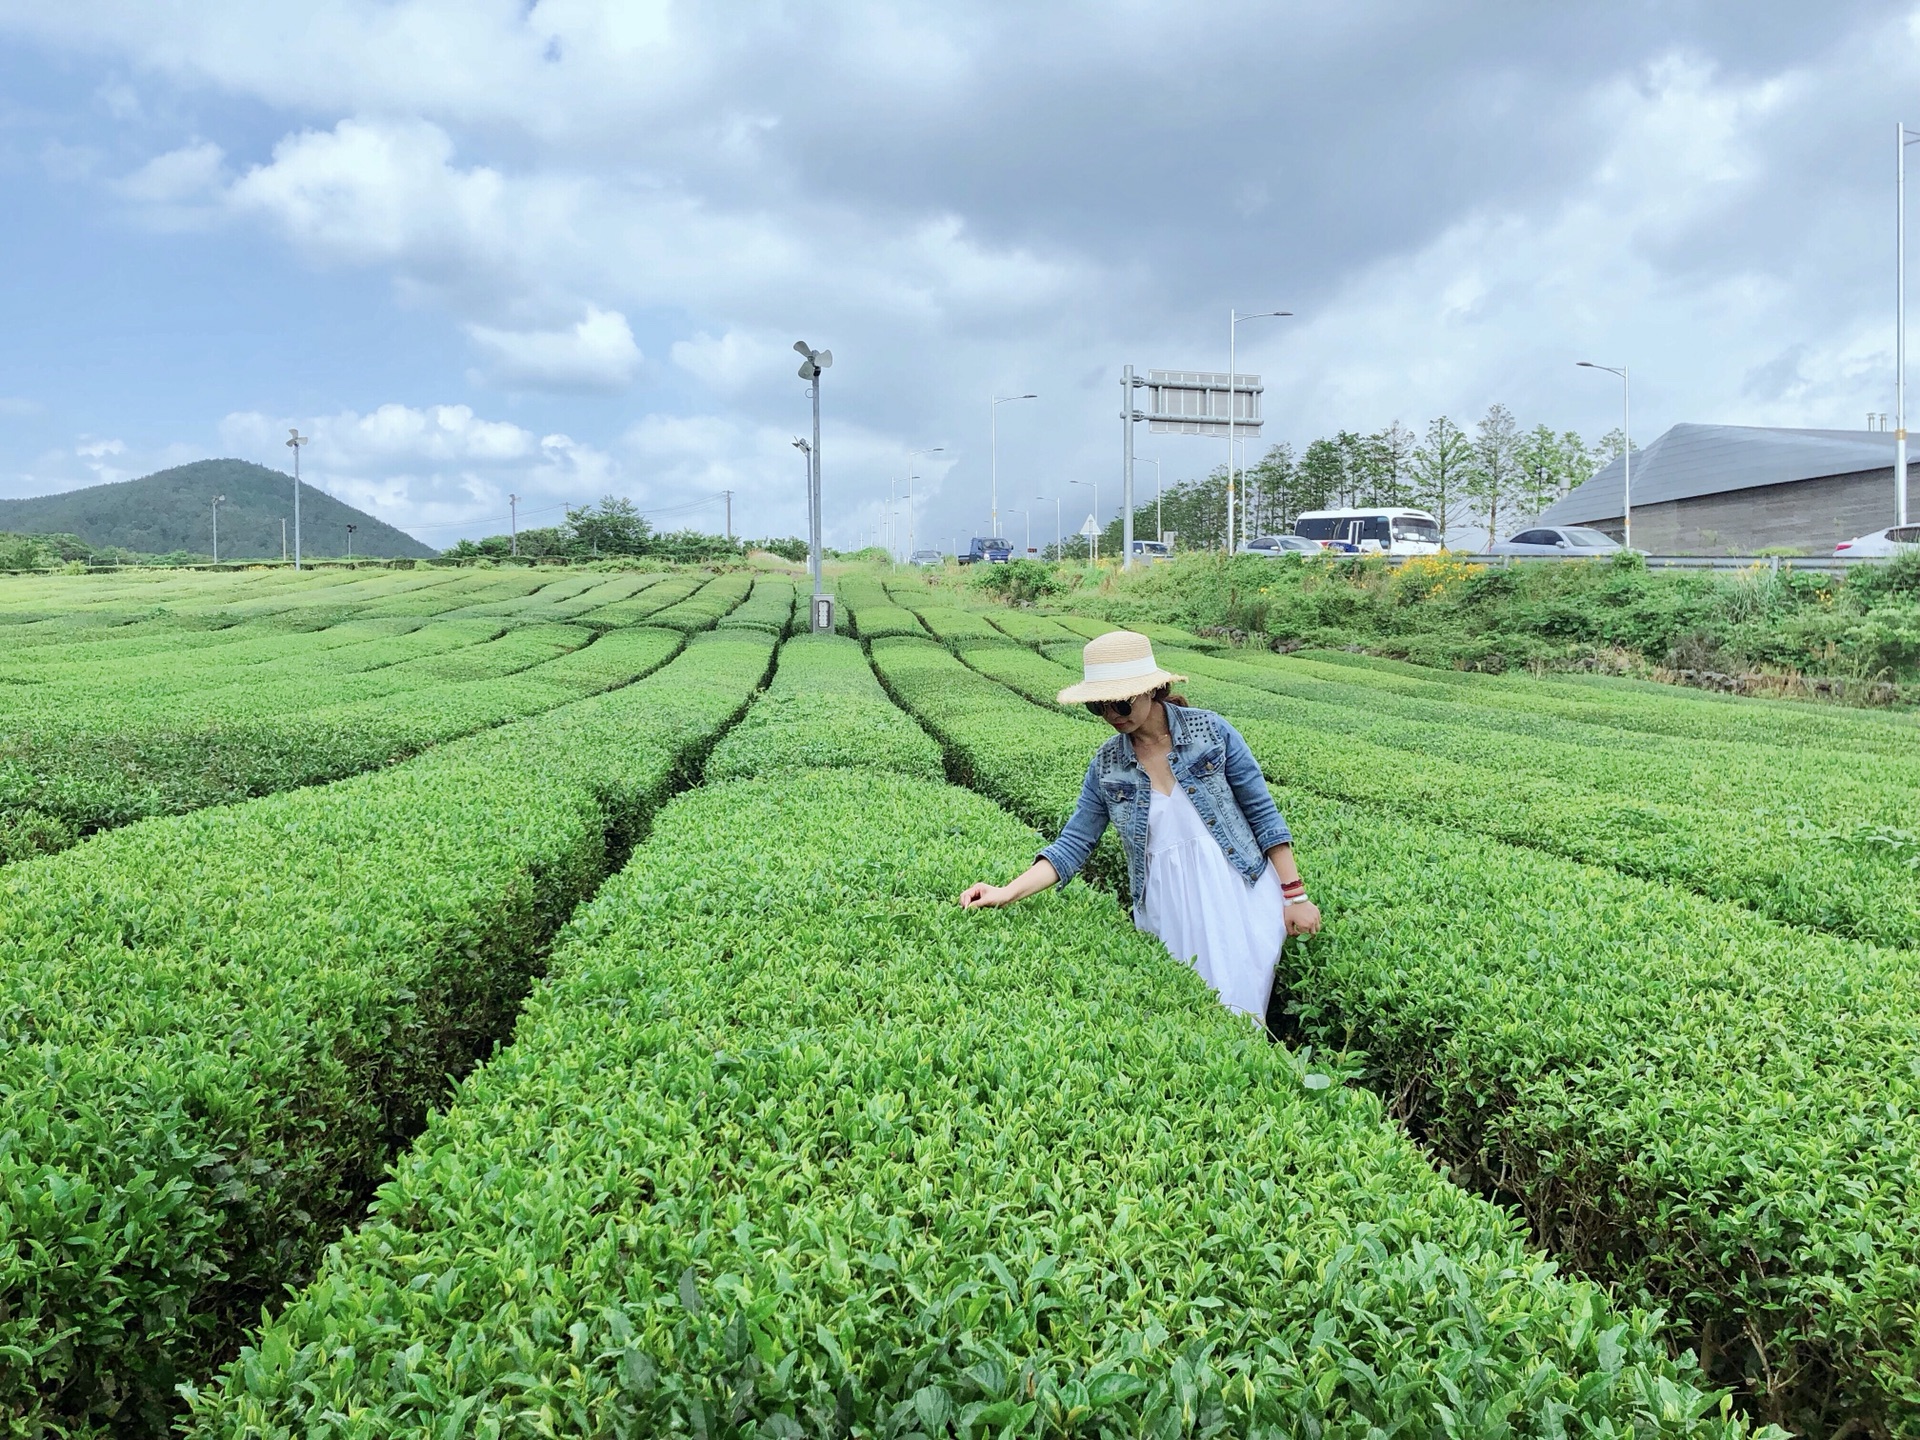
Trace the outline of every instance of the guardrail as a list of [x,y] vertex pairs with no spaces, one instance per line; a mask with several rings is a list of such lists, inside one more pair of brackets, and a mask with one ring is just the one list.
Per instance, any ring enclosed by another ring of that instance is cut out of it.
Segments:
[[[1735,571],[1760,567],[1778,573],[1781,569],[1810,571],[1816,573],[1842,574],[1852,567],[1877,563],[1878,557],[1748,556],[1644,555],[1643,559],[1649,569]],[[1585,555],[1576,553],[1543,555],[1496,555],[1467,552],[1447,552],[1449,558],[1475,564],[1505,566],[1517,563],[1607,563],[1617,550]],[[1389,565],[1396,565],[1417,557],[1388,555],[1383,557]]]

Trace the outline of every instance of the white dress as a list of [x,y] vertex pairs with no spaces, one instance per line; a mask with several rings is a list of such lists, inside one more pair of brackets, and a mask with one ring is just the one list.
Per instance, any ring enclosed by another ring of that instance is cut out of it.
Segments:
[[1136,927],[1159,937],[1174,958],[1191,963],[1228,1008],[1263,1021],[1285,932],[1283,896],[1271,864],[1250,887],[1213,837],[1188,796],[1178,786],[1171,795],[1151,794],[1147,854],[1148,871],[1143,900],[1135,914]]

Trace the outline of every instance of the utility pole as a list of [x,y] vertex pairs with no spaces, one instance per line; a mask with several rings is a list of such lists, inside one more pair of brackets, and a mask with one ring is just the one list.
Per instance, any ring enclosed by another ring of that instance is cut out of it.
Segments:
[[302,568],[302,556],[300,514],[300,451],[305,444],[310,443],[310,437],[301,436],[296,427],[290,430],[290,438],[284,443],[294,451],[294,531],[293,562],[296,572]]
[[347,539],[346,550],[347,559],[351,561],[352,555],[352,538],[357,526],[349,522],[345,527]]
[[224,502],[226,497],[217,494],[212,500],[212,557],[215,564],[219,562],[218,522],[218,505]]
[[510,493],[509,497],[510,507],[510,555],[517,558],[517,495]]
[[728,540],[733,538],[731,522],[731,489],[721,492],[725,498],[725,533]]
[[1056,507],[1056,562],[1064,562],[1063,534],[1061,520],[1061,506],[1059,498],[1053,497],[1037,496],[1033,498],[1038,502],[1045,503],[1051,498]]
[[287,522],[285,517],[281,517],[280,524],[282,533],[283,563],[288,559],[287,532],[286,528]]

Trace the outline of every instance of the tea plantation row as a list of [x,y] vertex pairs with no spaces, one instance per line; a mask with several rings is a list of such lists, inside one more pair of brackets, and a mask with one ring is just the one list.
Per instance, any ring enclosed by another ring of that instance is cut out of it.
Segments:
[[[28,1435],[39,1425],[162,1424],[178,1383],[204,1367],[361,1204],[384,1164],[456,1074],[502,1034],[553,932],[625,849],[766,674],[775,637],[742,629],[702,636],[652,677],[339,784],[127,827],[65,854],[0,871],[0,1134],[0,1207],[11,1233],[0,1258],[0,1410]],[[637,647],[661,659],[680,641],[634,630],[580,652]]]
[[[1900,1432],[1920,1426],[1913,1316],[1920,1299],[1920,987],[1908,954],[1784,928],[1746,910],[1539,852],[1287,787],[1280,793],[1316,895],[1334,921],[1321,939],[1287,950],[1281,969],[1299,1039],[1364,1052],[1361,1073],[1467,1182],[1518,1204],[1548,1247],[1591,1273],[1669,1304],[1718,1377],[1743,1389],[1761,1413],[1820,1433],[1850,1419]],[[1103,729],[1071,712],[1037,706],[926,640],[875,641],[872,659],[889,690],[940,737],[967,781],[1048,832],[1072,810],[1085,757]],[[1022,651],[988,647],[967,658],[1029,689],[1055,685],[1057,667]],[[1271,775],[1286,773],[1294,735],[1228,707]]]
[[[1511,1218],[1440,1179],[1371,1099],[1249,1028],[1101,897],[1076,888],[1005,913],[962,913],[952,898],[971,879],[1024,865],[1039,837],[982,799],[927,777],[936,758],[874,685],[858,646],[831,639],[789,642],[773,687],[712,757],[708,784],[667,805],[634,858],[569,925],[510,1045],[469,1077],[380,1191],[371,1222],[336,1245],[314,1281],[195,1402],[195,1437],[958,1435],[1735,1435],[1743,1430],[1668,1352],[1652,1316],[1620,1311],[1528,1250]],[[863,756],[848,735],[887,737]]]

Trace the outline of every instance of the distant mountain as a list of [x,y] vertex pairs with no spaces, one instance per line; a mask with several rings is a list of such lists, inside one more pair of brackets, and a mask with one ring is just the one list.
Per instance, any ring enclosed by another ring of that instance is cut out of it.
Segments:
[[[231,458],[193,462],[133,480],[27,499],[0,499],[0,531],[76,535],[93,546],[116,546],[149,554],[212,553],[212,498],[225,496],[219,507],[220,559],[278,558],[282,555],[281,520],[286,519],[288,554],[292,545],[293,477],[251,462]],[[356,526],[351,548],[354,556],[427,558],[438,552],[410,535],[303,482],[300,495],[302,546],[307,557],[335,557],[347,553],[347,524]]]

